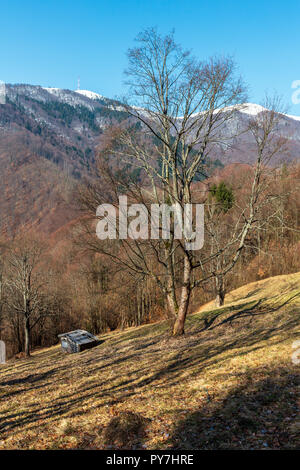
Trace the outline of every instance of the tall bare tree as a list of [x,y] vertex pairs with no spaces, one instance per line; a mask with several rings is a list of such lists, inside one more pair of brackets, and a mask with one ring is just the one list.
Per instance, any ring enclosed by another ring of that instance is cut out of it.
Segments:
[[[252,118],[247,129],[252,137],[252,148],[256,156],[256,163],[254,167],[245,173],[245,177],[240,179],[238,199],[233,196],[232,189],[222,184],[215,188],[213,198],[209,197],[207,202],[208,210],[206,225],[206,233],[212,253],[217,252],[218,256],[213,258],[207,266],[207,271],[213,275],[215,285],[216,301],[216,306],[222,306],[225,300],[227,276],[235,266],[242,252],[247,246],[247,239],[253,231],[257,234],[269,230],[278,218],[282,219],[283,215],[280,210],[279,204],[284,196],[277,188],[275,192],[273,182],[278,169],[272,164],[275,156],[284,157],[286,149],[286,139],[280,135],[280,122],[282,118],[282,106],[279,97],[266,98],[262,111]],[[260,248],[257,244],[250,247],[259,252]]]
[[13,314],[22,319],[24,332],[24,349],[26,356],[30,356],[30,334],[32,329],[47,315],[51,314],[51,304],[49,295],[47,295],[47,276],[45,276],[45,265],[42,270],[43,257],[45,253],[45,246],[37,240],[29,237],[15,240],[10,249],[7,258],[5,277],[5,297],[6,309]]
[[[162,37],[153,28],[140,34],[137,39],[138,46],[128,51],[129,66],[126,73],[131,97],[125,107],[130,118],[127,123],[107,131],[99,160],[99,183],[91,183],[81,191],[81,202],[93,216],[96,206],[105,202],[111,202],[117,206],[119,193],[127,194],[133,202],[142,202],[148,208],[150,203],[176,205],[183,209],[186,204],[192,205],[201,201],[193,189],[194,182],[207,165],[209,157],[215,154],[220,146],[230,146],[233,138],[240,132],[232,125],[232,134],[228,135],[228,124],[245,100],[244,87],[240,78],[236,77],[235,65],[231,58],[212,58],[204,62],[198,61],[176,44],[173,35]],[[218,246],[207,256],[191,248],[191,233],[184,233],[182,239],[177,239],[173,230],[169,239],[146,239],[141,235],[140,239],[121,238],[117,244],[96,240],[95,236],[89,237],[90,248],[109,255],[112,259],[137,276],[153,278],[161,289],[166,299],[173,321],[173,332],[175,336],[183,334],[192,290],[217,274],[206,267],[224,252],[225,247]],[[261,128],[253,123],[251,129],[257,145],[257,162],[252,174],[252,183],[249,200],[245,200],[235,232],[225,242],[225,246],[235,246],[230,258],[222,269],[224,275],[234,267],[244,246],[247,235],[254,222],[258,203],[262,169],[266,158],[264,154],[269,133],[273,130],[266,127],[264,131],[265,137],[261,137]],[[272,119],[276,114],[271,112]]]
[[4,269],[4,248],[5,248],[4,244],[2,245],[0,245],[0,340],[1,338],[1,332],[3,327],[2,322],[3,324],[3,301],[4,281],[4,277],[3,273]]

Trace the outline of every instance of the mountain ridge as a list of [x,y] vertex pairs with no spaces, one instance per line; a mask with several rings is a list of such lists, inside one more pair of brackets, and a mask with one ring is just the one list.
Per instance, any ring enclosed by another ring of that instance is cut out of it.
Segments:
[[[94,165],[98,146],[105,129],[111,125],[131,119],[122,103],[88,90],[71,90],[26,84],[10,85],[6,84],[6,104],[0,106],[0,173],[2,177],[2,190],[0,194],[0,211],[2,215],[0,223],[0,231],[6,230],[7,224],[10,230],[14,230],[22,223],[33,223],[47,228],[46,214],[48,209],[53,219],[50,225],[56,231],[63,222],[62,212],[66,214],[65,224],[69,224],[72,211],[68,209],[68,202],[71,198],[71,189],[81,178],[91,174]],[[235,140],[230,148],[220,146],[211,157],[211,161],[220,162],[224,166],[234,163],[251,164],[256,159],[248,135],[243,135]],[[288,151],[279,157],[275,164],[288,163],[300,159],[300,118],[284,114],[279,132],[288,140]],[[235,111],[233,118],[224,126],[224,132],[234,133],[235,128],[245,129],[253,115],[265,109],[254,103],[247,103]],[[55,223],[56,211],[59,215]]]

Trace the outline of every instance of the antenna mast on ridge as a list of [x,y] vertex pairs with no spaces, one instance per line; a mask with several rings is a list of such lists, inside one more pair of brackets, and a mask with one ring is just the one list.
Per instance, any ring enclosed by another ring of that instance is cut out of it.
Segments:
[[80,77],[78,77],[77,88],[77,90],[80,90]]

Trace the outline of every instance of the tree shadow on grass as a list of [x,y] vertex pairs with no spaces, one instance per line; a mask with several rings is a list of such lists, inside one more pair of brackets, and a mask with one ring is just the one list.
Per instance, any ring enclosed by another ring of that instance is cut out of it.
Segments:
[[191,413],[178,421],[170,439],[170,446],[174,449],[205,449],[209,450],[228,449],[296,449],[299,444],[299,433],[300,429],[299,414],[297,403],[297,390],[299,386],[299,377],[282,368],[272,371],[267,378],[255,383],[250,380],[245,384],[234,389],[220,402],[215,401],[207,402],[199,411]]
[[[249,302],[232,306],[225,307],[216,311],[209,312],[203,316],[203,320],[204,326],[200,331],[210,330],[228,323],[232,325],[235,320],[246,318],[252,319],[255,317],[260,317],[272,313],[274,313],[286,306],[300,296],[300,291],[283,302],[276,302],[272,305],[265,304],[268,299],[262,298],[256,301]],[[217,319],[221,320],[215,325]]]
[[263,299],[258,299],[260,300],[254,302],[252,301],[237,305],[233,306],[227,306],[214,310],[203,315],[203,319],[204,327],[199,331],[204,331],[210,329],[217,319],[223,318],[226,315],[232,314],[224,320],[221,320],[218,325],[222,324],[227,321],[231,321],[244,315],[251,313],[253,310],[257,310]]
[[10,386],[17,385],[32,384],[36,382],[40,382],[53,375],[57,370],[58,369],[54,368],[42,373],[30,374],[24,377],[17,378],[12,380],[5,381],[0,383],[1,386]]
[[[78,416],[84,413],[84,406],[97,402],[97,407],[111,406],[115,403],[135,397],[151,386],[157,390],[163,387],[172,387],[182,382],[182,370],[189,376],[190,382],[208,368],[263,347],[261,341],[270,340],[272,345],[297,338],[295,328],[299,322],[295,310],[292,315],[283,312],[273,315],[279,309],[286,305],[291,299],[277,305],[262,306],[254,302],[236,306],[231,310],[224,312],[220,321],[207,330],[201,330],[203,319],[192,316],[188,323],[186,338],[173,339],[162,336],[150,339],[148,335],[119,348],[109,344],[106,349],[98,348],[78,354],[78,361],[66,358],[62,358],[58,350],[46,356],[42,364],[43,369],[49,367],[48,372],[34,373],[15,381],[15,375],[6,377],[8,394],[16,394],[36,388],[41,388],[41,400],[26,404],[22,409],[12,411],[9,407],[1,412],[2,418],[0,428],[2,432],[8,433],[17,428],[31,430],[40,428],[41,422],[54,421],[64,416]],[[69,386],[51,400],[43,401],[42,387],[47,387],[45,392],[49,394],[48,388],[52,385],[52,391],[57,381],[63,382],[68,381]],[[51,365],[57,360],[61,361],[55,370]],[[236,327],[228,334],[229,325]],[[33,371],[36,364],[30,363]],[[112,379],[107,380],[107,371]],[[204,421],[209,418],[204,413]],[[171,354],[166,358],[165,351]],[[244,389],[240,394],[245,394]]]
[[124,412],[120,412],[117,416],[113,417],[103,432],[104,445],[108,448],[123,449],[137,449],[141,448],[146,435],[145,429],[147,424],[151,421],[140,414],[129,411]]
[[[270,326],[269,332],[265,329],[246,331],[242,337],[222,339],[217,343],[211,340],[206,344],[199,344],[199,338],[187,337],[187,342],[185,338],[179,350],[167,364],[157,361],[156,368],[148,369],[147,364],[136,368],[132,378],[129,374],[116,384],[108,384],[104,375],[101,380],[97,379],[94,383],[84,383],[82,387],[75,387],[46,405],[34,405],[27,408],[25,412],[6,414],[5,421],[1,423],[0,429],[7,431],[22,426],[31,424],[31,429],[36,428],[35,421],[63,416],[72,412],[72,416],[82,414],[81,407],[91,400],[102,400],[101,406],[111,406],[115,403],[136,395],[150,384],[155,383],[155,388],[164,387],[170,387],[181,382],[182,370],[189,371],[190,381],[213,363],[216,367],[219,361],[224,362],[237,355],[236,348],[242,348],[246,350],[240,354],[246,354],[251,350],[258,349],[262,346],[256,345],[260,340],[272,337],[274,333],[278,334],[295,326],[296,319],[290,321],[290,325],[286,323],[277,327]],[[120,364],[129,360],[128,354],[107,363],[104,367],[100,365],[99,369],[115,367],[120,372]],[[140,360],[140,351],[130,356],[132,360]],[[225,351],[229,351],[226,357],[217,357]],[[152,359],[151,351],[149,351],[143,354],[148,354],[151,361]],[[280,343],[282,339],[276,339],[275,344]],[[32,377],[35,384],[39,383]],[[42,374],[39,375],[40,382]],[[158,352],[154,352],[156,357]]]

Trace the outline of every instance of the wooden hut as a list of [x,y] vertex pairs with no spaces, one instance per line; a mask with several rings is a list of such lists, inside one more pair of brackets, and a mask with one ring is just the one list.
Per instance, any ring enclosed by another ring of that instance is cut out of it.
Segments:
[[62,350],[66,353],[73,353],[80,352],[84,350],[89,349],[99,344],[98,338],[88,332],[84,330],[76,330],[69,332],[58,335],[61,343]]

